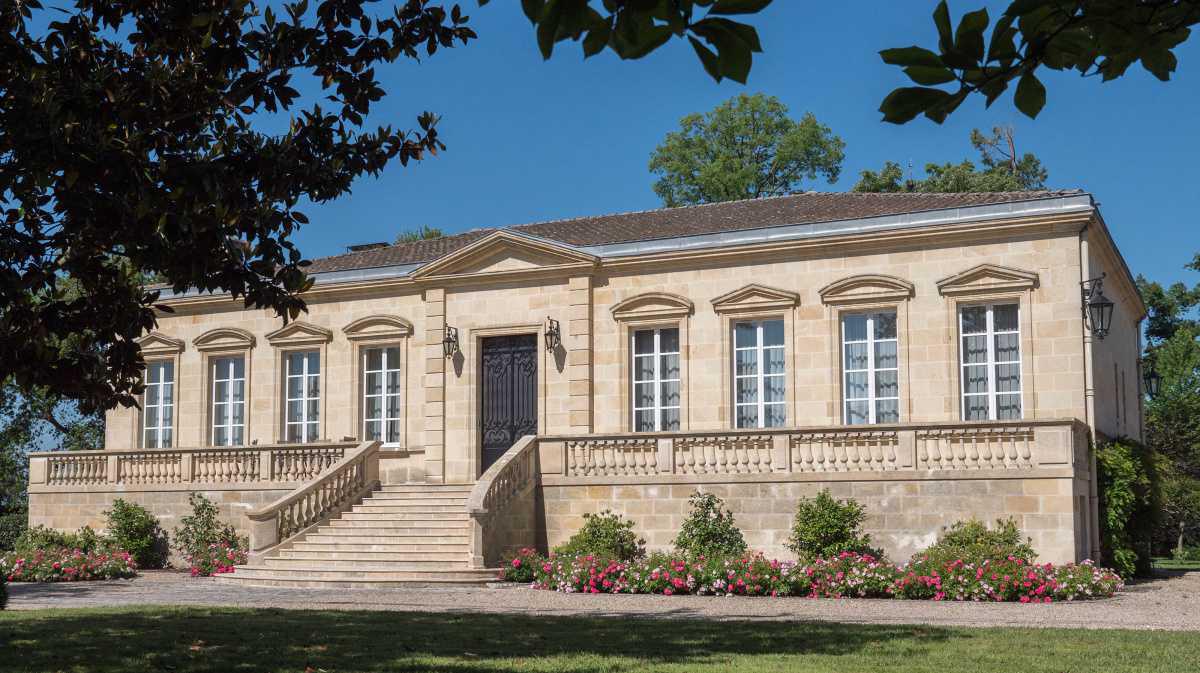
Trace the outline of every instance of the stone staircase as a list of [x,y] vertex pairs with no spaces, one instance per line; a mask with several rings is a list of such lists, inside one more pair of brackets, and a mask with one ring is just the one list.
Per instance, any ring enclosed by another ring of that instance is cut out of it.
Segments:
[[264,586],[350,588],[395,588],[477,586],[496,580],[498,569],[469,568],[470,519],[465,507],[472,485],[403,484],[382,486],[345,512],[282,548],[272,552],[257,564],[237,566],[234,573],[217,576],[219,581]]

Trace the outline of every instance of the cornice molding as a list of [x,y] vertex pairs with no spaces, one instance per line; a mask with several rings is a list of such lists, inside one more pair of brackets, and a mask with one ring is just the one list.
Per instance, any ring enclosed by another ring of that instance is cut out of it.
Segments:
[[800,302],[800,294],[753,283],[722,295],[711,300],[714,311],[718,313],[727,313],[772,310],[787,310],[798,306]]
[[247,350],[253,348],[256,342],[255,336],[246,330],[230,327],[219,327],[204,333],[193,340],[193,345],[199,350],[204,352],[220,350]]
[[343,327],[342,331],[350,341],[381,340],[410,337],[414,331],[412,323],[398,316],[388,315],[373,315],[356,320]]
[[[1085,211],[1064,214],[1029,216],[898,230],[837,235],[710,248],[664,252],[594,261],[584,264],[566,264],[549,272],[555,275],[577,275],[583,271],[628,272],[645,266],[686,265],[698,262],[727,261],[748,258],[755,260],[772,259],[793,259],[798,255],[829,255],[845,249],[860,253],[866,250],[888,251],[903,246],[921,245],[927,242],[943,245],[951,243],[971,244],[980,240],[995,240],[1018,235],[1042,232],[1055,232],[1076,236],[1079,228],[1091,221],[1091,215]],[[339,299],[401,292],[431,285],[487,282],[507,279],[499,274],[482,274],[438,277],[427,276],[420,279],[408,276],[350,281],[323,285],[319,283],[302,295],[312,300],[330,301]],[[159,301],[181,312],[202,312],[217,307],[240,310],[240,304],[226,295],[199,295]],[[524,278],[536,278],[538,270],[534,269],[519,275]]]
[[136,340],[144,356],[176,355],[185,351],[185,344],[183,340],[174,338],[157,331],[153,331]]
[[981,264],[938,281],[937,286],[940,294],[944,296],[956,296],[1004,291],[1021,291],[1035,288],[1038,284],[1039,278],[1037,273],[1009,267],[991,264]]
[[273,346],[277,347],[292,346],[317,345],[328,343],[332,338],[332,330],[303,321],[294,321],[266,335],[266,340]]
[[893,276],[881,274],[856,274],[830,283],[819,290],[822,303],[828,305],[838,305],[887,301],[901,301],[909,299],[915,295],[915,286],[909,281]]
[[660,292],[647,292],[630,297],[611,307],[611,312],[614,319],[619,321],[669,318],[681,318],[690,315],[694,310],[694,304],[686,298],[678,295]]

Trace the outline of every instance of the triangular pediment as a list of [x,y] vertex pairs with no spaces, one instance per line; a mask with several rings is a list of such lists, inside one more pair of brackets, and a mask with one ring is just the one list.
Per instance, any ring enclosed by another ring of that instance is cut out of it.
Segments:
[[937,282],[939,292],[943,295],[953,295],[1030,289],[1037,286],[1039,279],[1037,273],[1014,268],[990,264],[981,264]]
[[308,345],[326,343],[332,339],[332,332],[328,329],[302,321],[294,321],[266,335],[267,341],[274,346]]
[[841,279],[823,287],[819,293],[824,304],[848,304],[906,300],[914,295],[914,286],[911,282],[892,276],[880,274],[859,274]]
[[388,315],[373,315],[356,320],[344,327],[343,331],[347,338],[352,341],[373,340],[383,340],[407,337],[413,334],[413,327],[410,322],[398,316]]
[[694,309],[693,303],[684,297],[668,293],[654,292],[649,292],[630,297],[618,303],[611,308],[612,315],[618,320],[634,320],[684,317],[691,314]]
[[153,331],[138,339],[137,342],[143,354],[148,356],[161,355],[172,355],[180,353],[185,349],[185,343],[183,340],[172,338],[160,332]]
[[792,309],[800,303],[800,294],[756,284],[749,284],[738,289],[713,299],[712,303],[715,313]]
[[413,278],[428,278],[433,277],[519,274],[525,272],[590,268],[598,264],[598,258],[563,245],[537,238],[502,230],[489,235],[474,243],[421,267],[413,274]]
[[221,327],[208,331],[192,340],[194,345],[200,351],[229,350],[241,350],[253,348],[255,344],[255,336],[247,331],[239,328]]

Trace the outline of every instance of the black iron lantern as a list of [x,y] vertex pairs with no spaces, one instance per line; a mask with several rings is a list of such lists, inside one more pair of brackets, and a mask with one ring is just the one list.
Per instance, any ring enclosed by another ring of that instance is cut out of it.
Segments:
[[446,325],[444,331],[444,336],[442,343],[445,357],[452,357],[455,353],[459,351],[459,340],[457,328]]
[[1100,277],[1081,282],[1084,319],[1093,335],[1098,339],[1103,340],[1108,333],[1111,326],[1114,303],[1103,294],[1102,289],[1104,273]]
[[1161,383],[1161,377],[1152,367],[1147,369],[1144,375],[1145,392],[1152,398],[1157,396],[1159,392]]
[[561,344],[561,331],[559,321],[549,317],[547,319],[545,335],[545,346],[548,351],[555,351]]

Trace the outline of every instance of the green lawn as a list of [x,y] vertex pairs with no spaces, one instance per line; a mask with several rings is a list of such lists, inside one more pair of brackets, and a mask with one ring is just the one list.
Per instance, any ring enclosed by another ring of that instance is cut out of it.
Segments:
[[1155,558],[1153,564],[1155,568],[1166,570],[1193,571],[1200,571],[1200,561],[1186,560],[1177,560],[1163,557],[1165,558]]
[[1122,671],[1193,672],[1200,668],[1200,637],[1190,633],[1013,629],[967,629],[912,626],[870,626],[821,623],[727,622],[641,619],[541,618],[495,615],[435,615],[410,613],[161,608],[0,612],[0,671],[130,672],[253,671],[435,671],[439,673],[466,673],[476,671],[541,671],[603,673],[622,671],[732,672],[808,671],[901,673],[921,670],[945,673],[985,671],[1066,673],[1076,671]]

